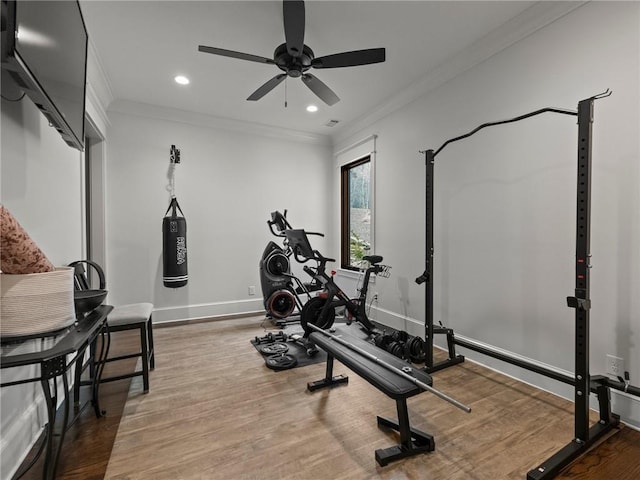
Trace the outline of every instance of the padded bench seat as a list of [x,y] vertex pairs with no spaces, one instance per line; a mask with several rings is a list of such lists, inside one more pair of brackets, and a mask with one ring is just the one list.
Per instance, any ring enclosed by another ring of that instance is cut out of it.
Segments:
[[[378,425],[394,429],[400,433],[400,444],[384,449],[375,450],[376,461],[382,466],[399,459],[434,450],[435,446],[433,436],[410,427],[406,399],[424,391],[404,377],[354,350],[319,332],[312,332],[309,337],[310,341],[327,353],[326,375],[324,379],[308,383],[307,388],[311,391],[348,382],[348,376],[333,376],[333,362],[334,358],[375,387],[396,401],[398,416],[398,421],[377,416]],[[380,360],[396,368],[411,367],[409,374],[427,385],[432,385],[433,381],[430,375],[413,367],[408,363],[383,350],[366,340],[358,329],[357,324],[350,326],[338,325],[332,334],[374,356]]]

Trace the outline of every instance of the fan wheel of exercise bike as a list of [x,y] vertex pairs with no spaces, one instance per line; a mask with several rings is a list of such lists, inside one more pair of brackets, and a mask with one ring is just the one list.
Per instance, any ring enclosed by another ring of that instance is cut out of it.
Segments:
[[275,277],[279,277],[286,273],[290,272],[290,263],[288,257],[283,253],[279,251],[275,251],[268,256],[265,263],[267,272],[271,275]]
[[293,294],[288,290],[279,290],[272,293],[267,300],[267,310],[275,319],[283,319],[288,317],[292,314],[296,307],[296,300]]
[[300,321],[301,325],[305,332],[305,336],[308,336],[314,330],[307,325],[312,324],[321,329],[328,329],[333,325],[335,318],[335,309],[331,307],[323,318],[322,313],[323,308],[328,300],[320,297],[313,297],[304,305],[301,312]]

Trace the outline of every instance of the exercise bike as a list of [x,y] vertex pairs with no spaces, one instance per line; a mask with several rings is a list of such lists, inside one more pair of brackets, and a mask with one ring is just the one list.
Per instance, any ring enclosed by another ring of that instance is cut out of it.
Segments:
[[369,267],[365,269],[364,279],[357,298],[352,299],[333,281],[333,274],[329,275],[326,271],[326,264],[335,260],[324,256],[312,248],[309,242],[307,234],[322,235],[300,229],[286,229],[285,234],[294,257],[299,263],[305,263],[311,260],[316,262],[316,267],[304,266],[304,271],[311,276],[313,280],[322,285],[323,289],[317,296],[310,299],[302,308],[300,321],[305,333],[305,339],[314,330],[307,325],[311,324],[322,329],[328,329],[333,325],[336,314],[336,309],[344,307],[348,325],[353,321],[360,323],[367,333],[371,335],[379,333],[369,319],[366,312],[366,299],[371,273],[383,278],[389,278],[391,266],[382,265],[383,257],[378,255],[363,256],[363,260],[369,263]]
[[271,213],[271,219],[267,223],[272,234],[276,237],[283,239],[283,248],[271,240],[266,246],[259,263],[260,279],[264,305],[267,315],[279,325],[298,321],[298,318],[290,318],[301,311],[305,303],[312,298],[312,292],[322,289],[322,285],[318,282],[314,281],[306,283],[301,282],[291,271],[289,258],[293,254],[284,231],[292,228],[286,217],[287,211],[283,213],[276,211]]

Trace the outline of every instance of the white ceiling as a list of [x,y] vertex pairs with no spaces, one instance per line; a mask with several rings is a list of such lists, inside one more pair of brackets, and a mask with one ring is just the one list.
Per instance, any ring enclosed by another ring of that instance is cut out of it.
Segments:
[[[318,0],[306,2],[305,44],[312,48],[317,57],[351,50],[386,47],[386,62],[372,65],[310,71],[337,93],[342,100],[332,107],[323,104],[299,79],[289,78],[257,102],[246,101],[247,97],[262,84],[281,71],[274,65],[263,64],[197,52],[198,44],[207,45],[272,58],[275,47],[284,42],[281,1],[122,1],[80,0],[89,35],[106,75],[113,99],[137,102],[319,135],[331,135],[374,110],[475,44],[481,39],[510,21],[536,3],[527,1],[328,1]],[[191,79],[191,85],[181,86],[174,83],[173,76],[183,74]],[[320,108],[315,114],[308,114],[305,109],[311,102]],[[326,127],[330,119],[340,120],[337,127]]]

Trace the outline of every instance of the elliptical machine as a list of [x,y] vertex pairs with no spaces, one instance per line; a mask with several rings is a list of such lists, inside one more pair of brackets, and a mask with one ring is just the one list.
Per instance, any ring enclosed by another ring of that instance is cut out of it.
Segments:
[[292,228],[286,218],[287,210],[283,213],[276,211],[271,213],[271,219],[267,223],[272,234],[276,237],[283,239],[283,248],[271,240],[266,246],[259,263],[260,278],[266,315],[274,321],[277,325],[282,326],[287,323],[293,323],[299,321],[299,315],[307,301],[312,298],[311,293],[322,289],[322,285],[317,281],[306,283],[301,282],[292,272],[289,258],[293,252],[286,236],[285,231]]

